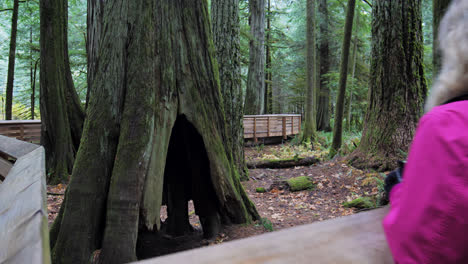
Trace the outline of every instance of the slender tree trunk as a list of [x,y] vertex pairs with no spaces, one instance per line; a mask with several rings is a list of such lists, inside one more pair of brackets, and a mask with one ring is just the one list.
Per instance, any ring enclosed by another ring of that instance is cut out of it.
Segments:
[[315,107],[315,89],[316,84],[315,79],[315,22],[315,0],[307,0],[306,14],[307,18],[307,53],[306,86],[305,109],[304,128],[301,141],[305,142],[306,141],[314,142],[316,135]]
[[[33,53],[32,49],[33,39],[32,40],[33,33],[32,22],[29,26],[29,41],[30,49],[29,47],[30,65],[30,86],[32,91],[31,96],[31,100],[30,104],[31,108],[31,119],[34,120],[35,113],[34,109],[35,105],[35,74],[37,67],[37,62],[34,67],[33,69]],[[29,7],[29,2],[28,0],[27,5],[29,12],[30,17],[32,17],[32,12],[30,8]]]
[[329,23],[328,7],[327,0],[319,0],[318,4],[319,10],[320,43],[319,44],[319,61],[320,69],[319,76],[320,82],[317,109],[317,129],[323,131],[331,131],[330,122],[330,90],[328,86],[328,79],[325,75],[329,73],[331,63],[329,45],[330,40],[329,33]]
[[353,52],[352,75],[351,86],[349,90],[349,95],[348,112],[347,123],[348,127],[348,131],[351,131],[351,127],[352,109],[353,90],[352,90],[354,86],[355,74],[357,59],[357,44],[359,39],[357,34],[359,25],[359,16],[360,18],[359,7],[356,11],[356,22],[354,30],[354,35]]
[[41,143],[45,148],[46,152],[46,165],[49,177],[48,180],[51,184],[68,181],[73,165],[76,152],[80,143],[84,114],[74,87],[69,64],[67,36],[67,1],[63,0],[40,0],[40,7],[41,29],[40,46],[41,50],[40,99],[41,118],[42,122]]
[[330,152],[330,156],[334,156],[338,152],[341,147],[342,141],[342,127],[344,111],[344,101],[346,90],[347,77],[349,61],[349,51],[351,39],[355,6],[355,0],[349,0],[348,3],[347,10],[343,43],[342,48],[341,64],[340,69],[339,89],[338,93],[336,106],[335,111],[335,119],[333,133],[333,140]]
[[33,76],[32,83],[31,103],[31,119],[34,120],[35,118],[35,102],[36,94],[36,81],[38,62],[39,64],[40,59],[37,59],[34,66]]
[[248,180],[248,171],[245,164],[244,151],[243,106],[243,96],[241,86],[240,59],[240,40],[239,9],[239,0],[221,0],[212,2],[211,7],[211,15],[213,23],[213,37],[219,69],[220,82],[227,124],[227,136],[224,140],[226,146],[230,148],[233,160],[236,165],[242,180]]
[[7,81],[6,92],[6,101],[5,108],[6,120],[11,120],[12,118],[13,91],[14,80],[15,62],[16,49],[17,31],[18,14],[19,4],[19,0],[14,0],[11,29],[10,46],[9,52],[8,69]]
[[369,101],[363,132],[360,145],[351,156],[351,164],[358,167],[370,167],[380,170],[386,170],[394,168],[398,159],[402,159],[412,139],[419,118],[422,113],[424,100],[427,90],[424,75],[423,62],[422,24],[421,1],[399,1],[373,0],[372,38],[371,69]]
[[451,0],[433,0],[433,78],[435,78],[438,74],[441,64],[441,53],[439,49],[439,43],[438,39],[439,25],[444,15],[446,10],[451,2]]
[[265,62],[265,0],[249,0],[250,20],[250,30],[251,34],[249,60],[249,65],[245,103],[245,114],[252,115],[264,113],[265,78],[264,72]]
[[266,19],[267,23],[266,32],[266,40],[265,45],[266,53],[265,84],[265,93],[264,98],[265,114],[272,114],[272,80],[271,75],[272,77],[271,66],[271,49],[270,45],[271,45],[270,41],[271,35],[271,0],[267,0],[267,12]]
[[[178,0],[116,0],[104,6],[102,34],[99,55],[82,140],[66,195],[60,224],[54,223],[54,233],[58,233],[53,244],[52,258],[55,263],[87,263],[94,250],[102,248],[100,259],[101,263],[124,263],[136,260],[136,248],[139,229],[167,231],[170,236],[191,232],[187,222],[187,201],[192,199],[206,237],[212,237],[219,231],[221,224],[236,223],[246,223],[258,218],[258,214],[240,184],[238,172],[223,141],[227,134],[214,48],[210,27],[206,1]],[[163,203],[168,205],[168,217],[161,228],[160,209]]]

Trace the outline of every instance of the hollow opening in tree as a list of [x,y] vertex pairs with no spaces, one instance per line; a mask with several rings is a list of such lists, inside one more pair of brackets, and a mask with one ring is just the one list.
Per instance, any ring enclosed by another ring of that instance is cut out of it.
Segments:
[[216,194],[214,189],[210,172],[210,164],[202,137],[184,115],[179,115],[172,129],[166,161],[164,177],[163,205],[167,205],[167,218],[164,222],[161,229],[164,234],[174,237],[178,237],[191,233],[193,229],[189,222],[188,205],[188,201],[193,200],[195,210],[195,214],[199,216],[205,239],[215,236],[219,232],[221,225],[221,221],[219,212],[220,208]]

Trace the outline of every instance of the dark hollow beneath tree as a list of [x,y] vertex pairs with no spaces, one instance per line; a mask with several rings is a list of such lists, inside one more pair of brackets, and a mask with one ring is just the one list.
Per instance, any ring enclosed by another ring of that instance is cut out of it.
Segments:
[[[61,211],[51,230],[52,259],[56,263],[87,263],[93,253],[100,248],[99,263],[126,263],[136,260],[138,233],[142,230],[160,231],[175,237],[192,232],[188,222],[187,200],[193,199],[206,237],[214,236],[220,229],[222,224],[248,223],[259,217],[254,205],[248,198],[239,180],[239,174],[223,141],[226,134],[225,121],[206,1],[178,0],[139,0],[133,1],[117,0],[103,4],[102,30],[99,37],[99,50],[88,107],[81,144]],[[161,227],[160,211],[163,202],[168,205],[168,218]]]

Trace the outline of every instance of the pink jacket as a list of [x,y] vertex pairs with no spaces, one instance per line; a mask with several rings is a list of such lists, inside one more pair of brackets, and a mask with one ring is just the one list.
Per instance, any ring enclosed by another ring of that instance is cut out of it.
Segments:
[[404,169],[403,182],[394,187],[390,194],[391,209],[383,222],[385,233],[396,264],[411,263],[468,263],[468,101],[460,101],[435,107],[421,119],[411,146],[408,159]]

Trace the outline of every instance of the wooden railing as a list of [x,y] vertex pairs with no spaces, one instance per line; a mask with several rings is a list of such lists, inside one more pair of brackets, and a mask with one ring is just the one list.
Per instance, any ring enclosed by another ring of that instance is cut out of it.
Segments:
[[3,136],[0,136],[0,172],[2,173],[0,182],[0,263],[51,263],[50,255],[48,223],[47,218],[45,164],[45,156],[43,147]]
[[24,141],[38,143],[40,142],[41,130],[41,120],[17,120],[5,121],[1,120],[0,123],[0,135],[2,135],[18,139]]
[[222,263],[229,264],[252,263],[295,263],[300,264],[304,263],[337,264],[352,263],[367,264],[389,264],[393,262],[384,234],[381,224],[382,219],[387,212],[388,208],[382,208],[353,215],[296,227],[253,237],[224,243],[220,245],[213,246],[191,250],[138,262],[140,264],[180,264],[184,263],[201,264],[213,264]]
[[289,136],[295,135],[300,133],[301,127],[301,115],[287,114],[279,114],[275,115],[245,115],[243,120],[244,130],[244,139],[252,139],[256,142],[258,138],[281,137],[285,139]]

